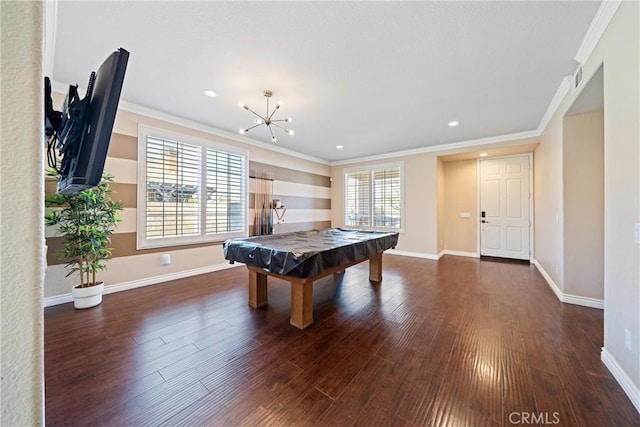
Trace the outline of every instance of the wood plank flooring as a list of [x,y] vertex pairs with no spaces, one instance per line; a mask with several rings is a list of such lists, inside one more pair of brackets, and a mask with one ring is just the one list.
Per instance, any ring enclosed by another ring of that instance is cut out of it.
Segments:
[[289,325],[289,283],[269,277],[269,306],[257,310],[247,306],[247,268],[241,267],[105,296],[101,306],[77,312],[70,303],[45,309],[46,425],[135,426],[139,425],[302,426],[507,426],[511,425],[640,426],[640,416],[599,358],[603,339],[603,311],[559,303],[539,273],[532,266],[447,256],[439,261],[384,255],[382,283],[370,284],[366,262],[316,282],[314,293],[314,325],[303,331]]

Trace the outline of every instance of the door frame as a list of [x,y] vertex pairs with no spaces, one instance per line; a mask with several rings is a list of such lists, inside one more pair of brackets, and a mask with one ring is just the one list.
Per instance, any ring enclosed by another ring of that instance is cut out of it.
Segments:
[[488,160],[519,157],[528,157],[529,161],[529,217],[530,224],[529,229],[529,261],[531,262],[535,259],[534,252],[534,223],[534,184],[533,179],[534,159],[533,152],[502,156],[489,157],[489,156],[477,159],[477,191],[476,195],[477,201],[477,247],[476,252],[480,258],[481,256],[481,229],[480,225],[481,217],[481,162],[484,160]]

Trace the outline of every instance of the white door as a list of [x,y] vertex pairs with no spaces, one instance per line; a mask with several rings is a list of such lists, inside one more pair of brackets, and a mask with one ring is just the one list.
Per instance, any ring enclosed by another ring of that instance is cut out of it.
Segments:
[[480,252],[482,256],[489,256],[516,259],[530,260],[530,155],[480,160],[480,185],[481,237]]

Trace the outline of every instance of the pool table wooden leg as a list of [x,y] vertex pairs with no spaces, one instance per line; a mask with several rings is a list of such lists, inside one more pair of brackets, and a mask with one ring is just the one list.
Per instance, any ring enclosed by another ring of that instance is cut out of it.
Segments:
[[248,303],[251,307],[256,308],[268,305],[267,298],[267,275],[258,272],[253,270],[249,270],[249,299]]
[[290,324],[302,330],[313,323],[313,281],[291,281],[291,313]]
[[370,266],[369,280],[375,282],[380,282],[382,279],[382,252],[373,256],[369,260],[369,268]]

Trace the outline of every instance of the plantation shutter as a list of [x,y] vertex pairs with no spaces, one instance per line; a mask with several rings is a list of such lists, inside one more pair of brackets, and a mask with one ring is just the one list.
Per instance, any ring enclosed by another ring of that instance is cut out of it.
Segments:
[[400,174],[400,168],[395,167],[393,168],[386,168],[376,169],[372,171],[373,179],[373,185],[372,208],[374,213],[373,222],[373,227],[394,228],[400,228],[401,185]]
[[174,237],[195,236],[200,233],[200,208],[201,150],[200,146],[149,136],[146,145],[146,176],[147,198],[146,221],[146,238],[151,239]]
[[369,171],[359,171],[357,172],[349,172],[345,174],[345,226],[370,226],[370,175]]
[[245,226],[246,199],[245,194],[245,157],[235,154],[223,152],[208,148],[206,154],[206,234],[213,234],[229,232],[239,232],[244,230]]

